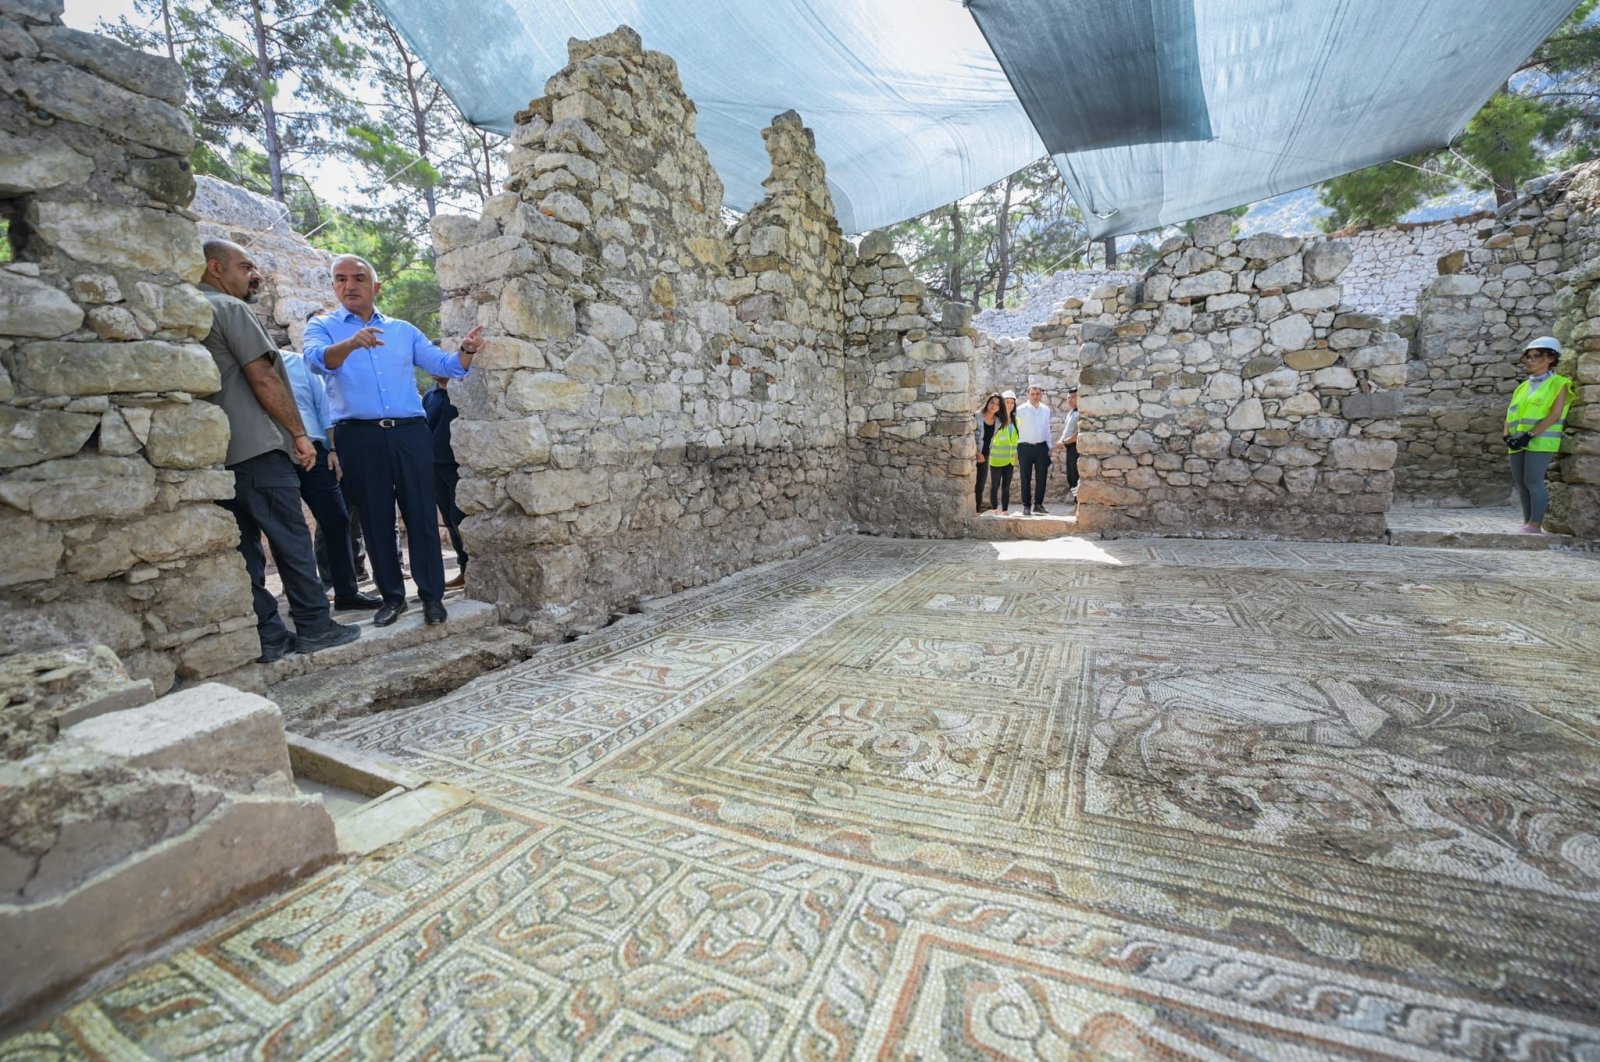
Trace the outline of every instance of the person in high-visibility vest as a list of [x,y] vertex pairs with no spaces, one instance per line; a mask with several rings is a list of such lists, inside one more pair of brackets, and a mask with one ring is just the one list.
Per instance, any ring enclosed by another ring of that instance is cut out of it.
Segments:
[[1539,535],[1548,504],[1548,493],[1545,481],[1547,470],[1560,449],[1565,418],[1571,403],[1573,382],[1555,371],[1563,348],[1555,337],[1543,336],[1530,341],[1523,347],[1522,362],[1530,377],[1518,385],[1508,407],[1505,423],[1505,436],[1513,485],[1521,506],[1524,522],[1515,533]]
[[988,456],[989,473],[990,507],[998,516],[1009,517],[1010,488],[1016,460],[1019,435],[1009,406],[1014,404],[1014,392],[1007,391],[1013,400],[1009,404],[1003,401],[1000,409],[997,413]]

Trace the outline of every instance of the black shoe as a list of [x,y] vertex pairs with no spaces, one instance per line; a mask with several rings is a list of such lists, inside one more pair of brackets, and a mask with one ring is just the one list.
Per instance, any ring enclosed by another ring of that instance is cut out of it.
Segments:
[[406,601],[402,600],[398,602],[385,602],[375,615],[373,621],[374,626],[381,627],[392,625],[409,607]]
[[445,623],[447,619],[447,611],[440,601],[425,601],[423,605],[424,619],[425,625],[437,625]]
[[286,641],[262,646],[261,653],[255,662],[259,664],[269,664],[280,660],[286,655],[295,650],[295,643],[287,639]]
[[1049,515],[1048,511],[1041,506],[1036,506],[1034,509],[1034,515]]
[[370,611],[380,608],[383,604],[383,600],[379,596],[359,592],[349,596],[335,596],[333,603],[335,608],[341,610],[361,610]]
[[312,634],[296,634],[296,651],[303,654],[308,654],[352,642],[360,637],[361,632],[359,627],[330,621],[328,625]]

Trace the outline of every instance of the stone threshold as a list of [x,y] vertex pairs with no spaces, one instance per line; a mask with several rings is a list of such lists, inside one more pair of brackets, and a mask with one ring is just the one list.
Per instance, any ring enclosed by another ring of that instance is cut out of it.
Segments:
[[250,664],[208,679],[251,692],[265,693],[272,687],[301,676],[367,660],[379,655],[447,639],[455,635],[496,625],[499,621],[499,607],[490,603],[459,598],[446,601],[448,620],[444,624],[429,626],[424,623],[421,605],[414,605],[396,623],[384,628],[373,627],[369,612],[339,612],[334,617],[341,622],[353,622],[362,628],[361,637],[352,643],[311,654],[291,654],[271,664]]
[[1016,509],[1011,516],[999,516],[989,512],[969,516],[965,522],[966,537],[984,539],[1045,539],[1078,534],[1075,506],[1070,509],[1044,516],[1024,516]]
[[1404,547],[1537,551],[1562,550],[1585,552],[1600,551],[1600,544],[1576,539],[1568,535],[1548,534],[1528,535],[1505,533],[1447,530],[1391,529],[1387,536],[1389,545]]
[[364,855],[399,840],[439,815],[474,800],[471,791],[430,779],[386,759],[294,733],[288,735],[290,762],[296,779],[314,782],[326,787],[372,798],[360,807],[334,817],[338,852],[345,857]]

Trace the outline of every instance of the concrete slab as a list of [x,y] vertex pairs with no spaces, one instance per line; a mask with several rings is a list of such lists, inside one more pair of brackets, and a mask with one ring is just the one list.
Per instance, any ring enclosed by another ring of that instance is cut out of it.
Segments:
[[350,814],[340,818],[335,822],[339,851],[348,854],[366,854],[399,842],[437,817],[467,804],[474,798],[470,792],[451,785],[429,784],[418,790],[392,792],[379,799],[367,803]]

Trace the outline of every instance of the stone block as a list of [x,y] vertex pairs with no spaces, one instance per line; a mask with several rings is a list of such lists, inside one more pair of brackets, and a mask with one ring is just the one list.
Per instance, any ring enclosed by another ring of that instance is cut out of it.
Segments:
[[1221,270],[1213,270],[1207,272],[1185,277],[1178,281],[1171,293],[1171,298],[1191,298],[1219,294],[1233,289],[1233,278],[1231,274]]
[[1348,245],[1337,241],[1314,241],[1303,252],[1303,263],[1305,278],[1308,283],[1319,285],[1331,283],[1339,278],[1353,259],[1353,251]]
[[1226,418],[1226,426],[1231,431],[1238,431],[1259,429],[1267,426],[1261,402],[1258,398],[1249,398],[1236,405]]
[[1211,214],[1196,220],[1192,229],[1192,238],[1195,246],[1202,248],[1215,248],[1229,239],[1236,220],[1229,214]]
[[148,340],[123,343],[46,341],[27,343],[6,355],[6,364],[15,383],[27,392],[43,395],[98,395],[131,392],[180,391],[195,395],[208,395],[220,389],[220,373],[205,346]]
[[19,137],[0,131],[0,195],[24,195],[64,185],[80,185],[86,182],[94,169],[93,160],[71,149],[52,137],[42,135]]
[[1349,368],[1342,366],[1332,366],[1314,372],[1312,376],[1312,384],[1319,389],[1333,389],[1352,390],[1358,385],[1354,374]]
[[461,419],[452,424],[452,442],[458,461],[480,473],[508,472],[542,464],[550,458],[550,442],[544,424],[532,419],[509,421],[472,421]]
[[1363,394],[1354,394],[1344,397],[1341,401],[1341,410],[1344,417],[1351,420],[1375,419],[1400,415],[1404,410],[1404,393],[1397,391]]
[[338,853],[332,820],[317,797],[239,796],[224,803],[186,831],[137,853],[110,872],[98,874],[65,894],[43,902],[0,903],[0,968],[29,970],[27,978],[0,978],[0,1013],[13,1013],[49,998],[130,951],[155,944],[271,884],[321,866]]
[[50,461],[20,469],[0,483],[0,501],[31,512],[41,520],[59,521],[96,517],[120,519],[142,514],[156,498],[155,470],[145,461],[132,457],[81,456]]
[[193,148],[193,133],[188,119],[179,108],[139,92],[131,92],[89,71],[63,62],[37,62],[11,65],[12,92],[40,112],[110,133],[118,137],[186,158]]
[[613,342],[630,337],[638,333],[638,322],[623,306],[605,303],[588,303],[581,307],[579,313],[579,329],[602,341]]
[[195,402],[184,404],[165,404],[153,410],[145,451],[150,464],[163,468],[196,469],[223,464],[231,435],[227,415],[220,407],[208,402]]
[[1312,371],[1330,366],[1339,360],[1339,353],[1328,349],[1304,349],[1292,351],[1284,355],[1284,363],[1297,371]]
[[65,730],[62,737],[90,751],[143,769],[182,771],[230,788],[250,790],[257,782],[273,778],[292,780],[282,715],[275,704],[260,696],[215,683],[207,683],[167,695],[142,706],[100,715]]
[[1483,278],[1473,274],[1447,274],[1437,278],[1425,290],[1425,294],[1441,296],[1470,296],[1478,293],[1483,288]]
[[1302,314],[1294,313],[1275,320],[1268,326],[1268,340],[1275,345],[1286,350],[1298,350],[1309,346],[1314,338],[1314,330],[1309,319]]
[[160,210],[98,202],[39,200],[29,205],[28,220],[42,238],[80,262],[173,275],[182,280],[195,281],[202,275],[204,263],[196,224],[181,215]]
[[150,681],[132,679],[115,653],[104,645],[77,645],[0,657],[0,759],[22,759],[54,741],[60,729],[107,712],[136,707],[150,701],[155,694]]
[[21,467],[76,454],[99,425],[100,418],[92,415],[46,410],[22,409],[0,406],[0,469]]
[[1248,259],[1258,259],[1270,261],[1287,257],[1301,250],[1302,240],[1295,237],[1286,237],[1273,234],[1263,234],[1242,239],[1238,247],[1238,253]]
[[67,294],[51,284],[4,269],[0,269],[0,335],[12,337],[55,338],[76,330],[84,322],[84,312]]
[[524,372],[515,373],[506,388],[507,403],[515,410],[526,413],[553,411],[576,412],[582,410],[591,397],[598,395],[598,388],[592,383],[557,372]]
[[1338,438],[1329,443],[1329,453],[1333,467],[1340,469],[1357,469],[1383,471],[1393,467],[1398,453],[1398,444],[1392,440],[1377,440]]
[[507,283],[501,294],[499,310],[501,327],[514,336],[526,339],[560,340],[572,336],[577,330],[576,308],[569,297],[532,278],[518,277]]
[[1258,273],[1255,279],[1255,285],[1258,290],[1278,289],[1299,286],[1304,280],[1303,256],[1295,254],[1277,261]]

